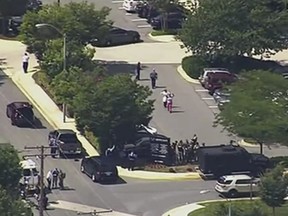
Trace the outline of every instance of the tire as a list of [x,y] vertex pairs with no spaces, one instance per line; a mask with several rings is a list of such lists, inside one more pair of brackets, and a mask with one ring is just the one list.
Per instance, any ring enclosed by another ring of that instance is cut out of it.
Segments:
[[238,193],[238,191],[234,189],[233,189],[229,191],[228,194],[229,198],[233,198],[237,197]]
[[94,175],[96,174],[92,174],[91,178],[93,182],[96,182],[97,180],[96,176]]
[[83,174],[85,171],[85,170],[84,166],[81,165],[80,169]]

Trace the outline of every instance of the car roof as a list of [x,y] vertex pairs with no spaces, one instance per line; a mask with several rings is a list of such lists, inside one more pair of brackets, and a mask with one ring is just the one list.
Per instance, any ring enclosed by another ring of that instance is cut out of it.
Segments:
[[32,105],[28,102],[23,102],[17,101],[19,102],[13,102],[8,105],[10,105],[15,107],[16,109],[26,107],[32,108]]
[[200,147],[197,152],[200,153],[207,155],[222,155],[234,153],[243,154],[243,153],[249,155],[250,155],[245,148],[244,148],[240,146],[228,145],[222,144],[220,145],[216,145],[210,146]]
[[26,160],[20,161],[20,164],[23,169],[31,169],[36,168],[36,164],[32,159],[28,159]]
[[58,129],[57,131],[62,134],[75,134],[75,132],[73,130],[69,129]]
[[116,166],[110,161],[112,160],[104,156],[90,156],[92,157],[87,157],[101,165]]
[[249,175],[241,174],[239,175],[226,175],[221,177],[226,179],[224,180],[234,180],[235,179],[240,180],[244,179],[242,180],[247,179],[252,179]]

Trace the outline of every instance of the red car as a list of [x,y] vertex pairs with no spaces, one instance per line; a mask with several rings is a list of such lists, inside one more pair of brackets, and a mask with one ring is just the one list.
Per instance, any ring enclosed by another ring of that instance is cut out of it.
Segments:
[[229,73],[210,73],[209,75],[208,73],[206,80],[205,78],[204,86],[209,92],[212,96],[216,89],[220,89],[226,84],[230,84],[236,81],[237,80],[237,76],[235,74]]

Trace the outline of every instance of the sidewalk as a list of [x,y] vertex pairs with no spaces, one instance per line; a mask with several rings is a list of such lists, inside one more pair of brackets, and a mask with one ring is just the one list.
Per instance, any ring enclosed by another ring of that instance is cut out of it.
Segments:
[[[0,58],[5,64],[0,65],[6,75],[10,77],[15,84],[39,111],[52,127],[56,128],[60,128],[71,129],[77,132],[75,125],[75,120],[71,118],[67,118],[67,122],[63,124],[63,114],[49,96],[45,93],[41,87],[37,85],[32,77],[36,70],[35,67],[39,66],[34,56],[30,55],[29,69],[30,69],[28,74],[24,74],[22,71],[21,62],[21,58],[25,51],[25,46],[21,43],[17,41],[10,41],[0,40]],[[137,178],[155,180],[189,180],[200,179],[199,173],[168,173],[141,171],[129,171],[118,166],[119,175],[125,177]],[[77,135],[80,141],[85,149],[89,155],[98,155],[98,152],[94,148],[87,140],[87,139],[78,132]]]
[[166,212],[161,216],[188,216],[189,213],[197,210],[202,208],[206,208],[204,206],[197,203],[190,203],[192,204],[188,204],[178,207],[177,207]]

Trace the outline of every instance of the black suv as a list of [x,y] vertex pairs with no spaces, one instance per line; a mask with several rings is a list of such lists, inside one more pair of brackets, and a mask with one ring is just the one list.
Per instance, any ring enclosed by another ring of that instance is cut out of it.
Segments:
[[21,126],[24,125],[28,125],[33,126],[34,122],[35,122],[35,118],[33,110],[33,106],[30,103],[26,102],[14,102],[7,105],[6,112],[7,117],[10,118],[12,126],[13,125]]
[[86,174],[91,178],[93,182],[117,182],[118,178],[118,171],[116,165],[112,163],[110,159],[104,156],[92,156],[90,157],[86,157],[82,159],[81,166],[81,172]]

